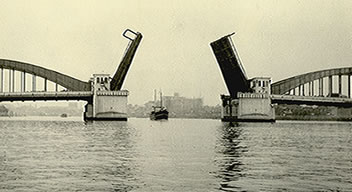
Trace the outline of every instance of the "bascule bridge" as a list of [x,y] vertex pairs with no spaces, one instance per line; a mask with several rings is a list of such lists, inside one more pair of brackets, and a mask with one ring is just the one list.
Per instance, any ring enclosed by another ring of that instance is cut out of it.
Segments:
[[[82,81],[73,77],[48,69],[36,65],[12,60],[0,59],[0,101],[35,101],[39,100],[46,101],[52,100],[56,101],[61,100],[81,100],[86,101],[84,116],[84,120],[127,120],[127,99],[129,92],[126,90],[122,90],[122,86],[137,49],[142,39],[142,34],[128,29],[123,32],[123,36],[129,40],[129,42],[122,59],[115,73],[112,77],[108,74],[93,74],[89,81]],[[28,73],[32,75],[31,81],[32,86],[30,88],[26,87],[26,77]],[[55,91],[48,91],[48,81],[55,83]],[[43,81],[43,89],[39,91],[38,85],[37,76]],[[16,74],[20,76],[19,86],[15,81]],[[7,73],[8,80],[5,80],[5,73]],[[59,86],[64,88],[64,90],[59,90]],[[8,83],[5,91],[5,82]]]
[[[234,33],[221,38],[209,44],[210,45],[221,70],[226,85],[230,95],[221,95],[222,105],[222,121],[275,121],[275,112],[273,106],[276,104],[290,104],[324,106],[336,106],[343,112],[346,119],[352,119],[352,115],[351,83],[352,67],[338,68],[322,70],[303,74],[295,76],[276,82],[272,83],[270,77],[257,77],[249,79],[246,74],[231,37]],[[334,87],[337,83],[337,91],[334,91]],[[335,78],[338,82],[334,83]]]

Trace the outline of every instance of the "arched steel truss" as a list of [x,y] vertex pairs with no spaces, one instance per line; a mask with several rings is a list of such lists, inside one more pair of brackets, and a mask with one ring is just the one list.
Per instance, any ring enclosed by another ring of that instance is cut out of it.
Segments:
[[0,68],[12,70],[19,71],[35,75],[43,78],[58,84],[70,91],[89,91],[91,90],[91,86],[89,82],[85,82],[69,76],[55,71],[31,64],[17,61],[4,59],[0,59]]
[[310,82],[327,77],[333,76],[346,75],[352,75],[352,67],[348,67],[344,68],[338,68],[325,70],[317,71],[299,75],[282,80],[272,84],[271,87],[271,93],[273,94],[277,94],[279,95],[284,94],[295,88]]

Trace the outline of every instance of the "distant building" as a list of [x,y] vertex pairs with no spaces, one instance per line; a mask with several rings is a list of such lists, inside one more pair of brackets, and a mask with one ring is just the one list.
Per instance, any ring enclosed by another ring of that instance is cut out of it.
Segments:
[[[221,105],[213,106],[203,106],[203,98],[190,98],[182,97],[177,92],[172,96],[163,96],[162,98],[163,106],[167,108],[169,112],[169,117],[174,118],[196,118],[215,119],[219,119],[221,114]],[[130,117],[141,117],[145,118],[149,116],[154,106],[160,106],[160,100],[155,101],[150,101],[146,102],[143,106],[128,104],[128,113]]]
[[193,113],[197,113],[201,111],[203,106],[203,99],[201,98],[190,98],[182,97],[178,94],[180,93],[174,93],[174,95],[172,96],[163,96],[163,106],[165,106],[171,114],[175,115],[175,116],[188,114]]

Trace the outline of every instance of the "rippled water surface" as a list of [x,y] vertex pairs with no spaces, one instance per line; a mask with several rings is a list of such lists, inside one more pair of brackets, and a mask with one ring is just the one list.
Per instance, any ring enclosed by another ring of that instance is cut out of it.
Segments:
[[127,122],[101,122],[85,123],[79,118],[29,118],[0,118],[0,191],[352,191],[352,123],[328,122],[278,122],[274,124],[260,123],[244,123],[234,128],[215,120],[198,120],[170,119],[169,121],[157,122],[146,119],[131,119]]

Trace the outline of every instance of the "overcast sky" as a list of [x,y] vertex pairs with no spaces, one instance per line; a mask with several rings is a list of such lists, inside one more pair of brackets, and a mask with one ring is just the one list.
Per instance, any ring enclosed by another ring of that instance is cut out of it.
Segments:
[[153,89],[162,89],[165,95],[172,95],[175,91],[186,97],[203,97],[205,104],[214,105],[220,103],[219,95],[228,92],[224,83],[221,72],[210,48],[209,43],[229,33],[236,32],[233,39],[249,78],[256,76],[270,76],[274,82],[292,76],[313,71],[338,67],[352,67],[352,1],[323,0],[287,0],[283,1],[275,0],[256,1],[242,0],[218,0],[214,1],[188,0],[169,1],[163,0],[126,1],[110,0],[83,1],[65,0],[52,1],[43,0],[19,1],[9,0],[0,2],[0,58],[22,61],[35,64],[64,73],[82,80],[87,81],[93,73],[105,73],[114,74],[129,40],[120,35],[128,28],[142,33],[144,37],[136,54],[122,88],[130,90],[129,103],[140,104],[153,99]]

